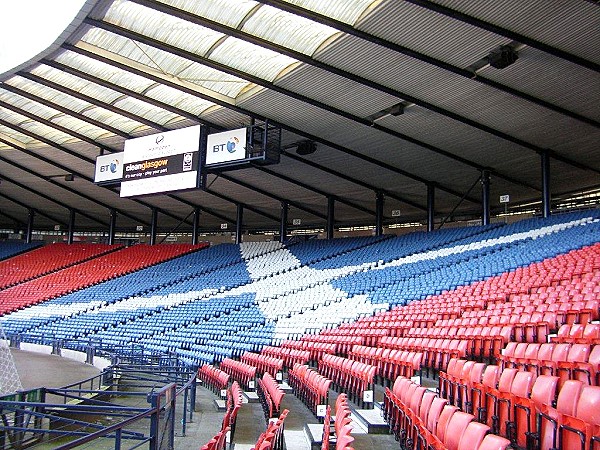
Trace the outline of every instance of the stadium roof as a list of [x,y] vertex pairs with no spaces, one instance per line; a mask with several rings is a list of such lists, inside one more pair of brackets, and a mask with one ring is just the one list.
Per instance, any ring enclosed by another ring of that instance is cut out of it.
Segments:
[[[477,1],[465,0],[202,0],[87,0],[74,21],[46,52],[0,76],[0,229],[25,225],[30,208],[36,211],[36,228],[68,223],[71,210],[75,212],[77,229],[106,228],[111,208],[117,211],[119,230],[149,224],[153,207],[158,211],[160,229],[189,229],[194,207],[202,209],[201,228],[217,230],[222,222],[235,223],[238,203],[244,206],[244,228],[277,230],[282,201],[290,204],[289,219],[302,219],[302,227],[325,227],[329,197],[335,199],[336,224],[345,226],[374,224],[376,192],[385,195],[384,223],[426,222],[428,185],[435,192],[435,219],[481,216],[481,173],[491,173],[491,210],[502,211],[499,195],[510,194],[509,209],[539,208],[542,195],[541,155],[549,155],[553,203],[600,190],[600,10],[596,1],[530,0]],[[125,139],[202,123],[214,131],[236,128],[267,119],[283,127],[281,164],[208,175],[207,189],[133,199],[120,199],[118,189],[94,185],[94,161],[98,154],[122,151]],[[301,156],[295,150],[304,141],[316,142],[317,152]]]

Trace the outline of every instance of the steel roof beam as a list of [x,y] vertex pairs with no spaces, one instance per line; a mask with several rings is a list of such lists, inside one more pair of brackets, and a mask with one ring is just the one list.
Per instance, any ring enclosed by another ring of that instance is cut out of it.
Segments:
[[53,217],[44,212],[37,209],[28,205],[21,201],[14,198],[4,193],[0,192],[0,196],[20,206],[29,210],[33,210],[37,214],[41,216],[45,217],[58,224],[62,225],[66,227],[67,223]]
[[404,0],[411,3],[454,19],[474,26],[525,44],[554,56],[597,72],[600,72],[600,65],[581,57],[528,37],[524,35],[490,23],[475,17],[441,5],[428,0]]
[[[460,76],[489,86],[514,96],[596,127],[600,127],[600,122],[534,96],[480,75],[470,70],[459,67],[395,43],[358,29],[346,23],[282,0],[256,0],[259,2],[337,29],[345,33],[378,45],[396,52],[427,63]],[[153,9],[162,10],[175,8],[161,4],[156,6],[156,0],[149,0]],[[212,21],[202,18],[206,27]],[[140,3],[147,3],[146,0],[131,0]],[[265,40],[256,37],[258,43]],[[247,34],[240,31],[235,30],[239,33]],[[189,12],[184,14],[191,15]]]
[[[122,27],[106,22],[88,18],[84,21],[88,24],[122,36],[154,47],[163,51],[168,52],[195,62],[246,80],[253,83],[345,118],[360,124],[374,128],[397,138],[405,140],[438,153],[444,152],[448,156],[453,154],[399,132],[389,129],[377,124],[366,118],[360,117],[300,94],[281,87],[261,78],[223,64],[184,50]],[[425,108],[496,136],[539,153],[545,149],[502,132],[434,105],[404,94],[389,89],[382,86],[382,89],[388,89],[390,94],[398,96],[415,103]],[[396,169],[400,175],[426,183],[431,182],[408,172]],[[459,159],[465,164],[480,170],[486,169],[466,159],[454,155],[452,159]]]
[[[40,136],[27,130],[25,130],[9,122],[0,119],[0,125],[3,125],[29,136],[42,142],[51,147],[76,157],[89,163],[95,165],[95,161],[70,150],[63,146]],[[150,209],[155,208],[159,212],[167,216],[177,220],[182,220],[181,218],[169,212],[138,199],[129,199],[132,201]],[[113,192],[117,192],[115,189],[105,188]]]
[[[378,191],[383,192],[386,196],[407,204],[419,210],[427,211],[427,208],[417,203],[380,188],[370,185],[367,183],[330,168],[321,165],[312,161],[300,157],[284,150],[282,150],[282,154],[290,158],[337,177],[354,184],[375,192]],[[477,200],[475,203],[480,204]]]
[[293,200],[290,200],[277,195],[262,189],[240,180],[235,179],[229,175],[224,174],[220,174],[220,178],[222,178],[233,183],[241,186],[258,193],[264,196],[271,198],[280,202],[285,202],[292,206],[296,208],[304,211],[314,216],[325,220],[327,216],[311,208],[305,206]]
[[1,176],[3,180],[7,181],[23,189],[35,194],[40,197],[46,200],[56,204],[66,209],[75,211],[78,214],[102,225],[108,226],[108,222],[104,222],[93,216],[78,209],[64,204],[60,202],[54,198],[44,193],[34,189],[3,174]]
[[[64,47],[73,51],[115,66],[138,75],[142,76],[198,97],[212,101],[221,106],[251,117],[262,120],[264,117],[235,105],[193,90],[162,78],[94,53],[88,50],[66,44]],[[271,121],[271,123],[295,134],[323,144],[344,153],[355,157],[404,176],[407,176],[405,171],[340,145],[291,126],[280,123],[276,121]],[[540,189],[519,181],[490,169],[492,174],[509,182],[539,191]],[[462,194],[458,193],[454,190],[438,183],[437,188],[460,198]],[[405,139],[420,146],[436,148],[427,144],[408,137]],[[417,177],[417,181],[428,184],[430,181]],[[417,176],[408,176],[409,178],[413,179]]]
[[[214,191],[207,188],[202,190],[203,191],[228,202],[235,204],[239,204],[250,211],[276,222],[279,222],[279,218],[263,211],[251,205],[235,200],[230,197],[215,191]],[[232,223],[236,220],[227,220]]]
[[346,205],[358,210],[374,216],[376,211],[371,210],[351,201],[339,197],[334,194],[331,194],[314,187],[308,185],[304,183],[282,174],[280,174],[272,170],[265,167],[256,166],[256,168],[263,172],[275,177],[283,180],[297,185],[305,189],[326,197],[332,197],[338,202]]

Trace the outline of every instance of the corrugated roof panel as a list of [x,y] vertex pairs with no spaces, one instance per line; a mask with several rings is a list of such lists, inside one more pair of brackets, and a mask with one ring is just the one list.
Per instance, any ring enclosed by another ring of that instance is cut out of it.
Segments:
[[[110,23],[158,40],[168,45],[174,46],[199,55],[205,55],[223,35],[210,29],[157,11],[137,3],[119,1],[113,3],[106,13],[104,20]],[[177,68],[162,65],[161,69],[168,73],[178,73]]]
[[[364,118],[400,102],[399,98],[365,86],[354,81],[322,70],[311,65],[301,64],[298,67],[276,81],[277,85],[303,94],[314,99]],[[319,89],[315,89],[315,85],[319,85]]]
[[164,125],[169,122],[183,119],[184,117],[162,109],[132,97],[123,97],[114,103],[114,106],[130,112],[160,125]]
[[119,115],[115,114],[108,110],[100,108],[94,108],[85,111],[84,114],[92,119],[100,121],[127,133],[131,133],[135,130],[145,127],[146,126],[141,123]]
[[[27,147],[39,144],[39,141],[15,130],[9,127],[0,124],[0,139],[5,139],[11,142],[16,142],[23,146]],[[12,147],[3,143],[0,143],[0,148],[11,149]]]
[[[75,112],[80,113],[89,108],[94,106],[90,103],[69,95],[47,86],[29,80],[18,76],[16,76],[5,82],[11,85],[45,100],[50,101],[58,105],[69,109]],[[75,90],[79,92],[91,83],[85,82],[75,77],[70,76],[68,81],[61,77],[56,75],[64,74],[64,72],[56,71],[49,76],[40,76],[63,86],[73,86]],[[78,85],[73,82],[78,80],[82,83]],[[109,98],[106,100],[110,102],[110,92],[107,92]],[[39,75],[37,71],[34,74]]]
[[500,45],[511,42],[510,40],[467,24],[458,22],[453,19],[406,2],[387,1],[357,24],[357,28],[395,43],[455,65],[461,67],[467,67],[488,54],[490,50]]
[[106,130],[97,127],[86,122],[65,114],[59,111],[10,92],[4,91],[0,88],[0,100],[42,119],[56,123],[56,124],[84,135],[92,139],[96,139],[106,134]]
[[[443,108],[464,117],[541,146],[551,147],[560,142],[571,140],[573,136],[569,130],[571,125],[579,127],[578,121],[570,119],[524,100],[519,99],[479,83],[439,70],[422,71],[418,63],[407,64],[404,58],[390,51],[382,51],[375,57],[369,52],[370,46],[353,38],[345,38],[339,40],[322,53],[322,58],[338,65],[345,64],[348,71],[359,70],[359,66],[367,67],[371,76],[384,84],[392,86],[418,99]],[[396,64],[399,68],[393,78],[388,66]],[[586,125],[589,133],[596,133],[595,128]],[[544,117],[544,121],[540,121],[539,117]],[[399,65],[404,60],[405,64]]]
[[6,109],[0,106],[0,119],[7,121],[22,129],[48,139],[58,144],[61,144],[73,139],[72,137],[64,133],[34,121],[22,115]]
[[589,94],[593,92],[600,92],[600,78],[596,72],[582,67],[559,58],[553,57],[539,50],[529,47],[525,47],[518,51],[519,56],[518,60],[510,66],[501,70],[488,66],[482,69],[478,73],[488,78],[517,89],[569,110],[600,121],[600,105],[595,97]]
[[[122,51],[118,56],[125,56],[130,59],[132,65],[144,64],[150,71],[157,71],[162,75],[172,76],[174,82],[178,79],[192,83],[233,98],[249,83],[237,77],[232,76],[186,59],[163,51],[145,44],[138,43],[99,29],[92,29],[86,35],[90,44],[113,52],[118,51],[118,45],[114,43],[118,41],[128,49]],[[141,92],[154,83],[149,80],[112,67],[107,73],[113,75],[107,80],[136,91]],[[95,69],[93,73],[97,76],[102,77],[102,72]],[[96,39],[94,35],[101,35],[102,39]],[[108,47],[102,47],[105,40]],[[92,68],[81,69],[89,72]],[[96,66],[103,64],[95,61]],[[112,39],[103,39],[109,35]]]
[[263,5],[244,23],[243,30],[251,34],[300,52],[305,54],[310,55],[326,40],[338,32],[338,30],[300,16],[288,13],[267,5]]
[[252,9],[256,7],[259,3],[247,0],[205,0],[201,1],[191,0],[160,0],[161,2],[192,13],[232,27],[237,27],[244,19]]
[[600,64],[600,48],[598,36],[598,31],[600,27],[600,10],[596,2],[581,0],[529,0],[525,2],[518,0],[498,0],[491,3],[487,2],[474,2],[470,0],[433,0],[440,4],[535,39],[596,62]]
[[[140,93],[153,84],[153,82],[145,78],[123,70],[119,68],[95,59],[71,51],[67,51],[56,57],[56,61],[83,72],[134,91]],[[80,81],[84,84],[90,84],[92,89],[98,87],[86,81]]]
[[371,5],[377,5],[380,1],[366,0],[330,0],[326,2],[319,0],[284,0],[288,3],[293,4],[349,24],[354,24]]
[[213,51],[210,56],[211,59],[229,66],[257,76],[265,80],[270,81],[274,80],[277,75],[287,67],[297,62],[297,60],[256,45],[231,37],[229,37],[218,45]]
[[146,93],[146,95],[151,98],[165,103],[192,114],[199,115],[208,108],[212,107],[216,104],[209,101],[180,91],[165,85],[157,85],[150,89]]

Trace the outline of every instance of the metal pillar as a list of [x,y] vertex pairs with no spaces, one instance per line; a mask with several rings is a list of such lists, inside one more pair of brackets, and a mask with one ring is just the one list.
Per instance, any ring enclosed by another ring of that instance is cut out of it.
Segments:
[[332,195],[326,198],[328,202],[327,205],[327,239],[333,239],[334,235],[335,213],[335,199]]
[[111,209],[109,213],[109,229],[108,244],[110,245],[114,245],[115,238],[116,226],[117,212],[113,209]]
[[68,236],[67,240],[68,244],[72,244],[74,240],[75,216],[75,211],[72,209],[70,209],[69,224],[68,232]]
[[288,215],[289,205],[286,201],[281,202],[280,225],[280,231],[279,229],[280,237],[280,243],[284,243],[287,237],[287,229]]
[[430,232],[434,230],[435,206],[435,185],[430,182],[427,186],[427,231]]
[[484,169],[481,174],[482,194],[482,225],[488,225],[490,222],[490,172]]
[[544,150],[541,154],[542,183],[542,207],[543,217],[548,218],[551,214],[551,203],[550,180],[550,158],[548,150]]
[[193,221],[192,240],[192,244],[197,246],[198,242],[198,231],[200,219],[201,212],[200,208],[196,207],[194,210]]
[[243,224],[243,213],[244,209],[242,204],[238,203],[237,205],[236,220],[236,244],[241,244],[242,242]]
[[383,233],[383,221],[384,199],[384,194],[380,191],[376,191],[376,221],[375,232],[377,236],[381,236]]
[[34,223],[35,212],[33,209],[29,209],[28,212],[28,220],[27,224],[26,241],[27,243],[31,243]]
[[150,237],[150,245],[156,245],[157,230],[158,212],[156,208],[152,208],[151,224]]

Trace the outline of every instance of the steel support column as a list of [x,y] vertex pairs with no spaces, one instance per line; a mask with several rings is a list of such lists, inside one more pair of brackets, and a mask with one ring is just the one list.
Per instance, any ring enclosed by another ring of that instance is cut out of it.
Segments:
[[288,215],[289,205],[286,201],[281,202],[280,225],[280,231],[279,229],[280,237],[280,242],[283,243],[286,241],[287,235],[287,230]]
[[385,198],[383,192],[377,190],[376,195],[376,221],[375,232],[377,236],[381,236],[383,233],[383,220],[384,202]]
[[483,170],[481,174],[482,194],[482,225],[488,225],[490,222],[490,170]]
[[116,229],[116,224],[117,214],[116,210],[112,209],[111,208],[109,215],[109,229],[108,244],[110,245],[114,245]]
[[33,209],[29,209],[28,214],[28,218],[26,236],[26,243],[30,243],[32,242],[32,238],[34,222],[35,212]]
[[69,221],[68,232],[68,236],[67,240],[68,244],[72,244],[74,240],[75,222],[75,210],[71,209],[68,211],[70,212]]
[[335,199],[332,195],[327,198],[327,239],[333,239],[334,235],[335,213]]
[[236,220],[236,244],[239,244],[238,245],[242,243],[243,223],[243,215],[244,209],[242,204],[238,203],[237,205]]
[[198,242],[198,231],[200,220],[201,210],[197,206],[194,210],[193,221],[192,240],[192,244],[197,246]]
[[157,232],[158,212],[156,208],[152,208],[151,224],[150,237],[150,245],[155,245],[156,243]]
[[430,232],[434,230],[435,210],[435,185],[430,182],[427,186],[427,231]]
[[549,153],[546,149],[545,151],[541,152],[541,160],[542,182],[542,207],[543,217],[548,218],[551,214],[551,203],[550,180],[550,157]]

